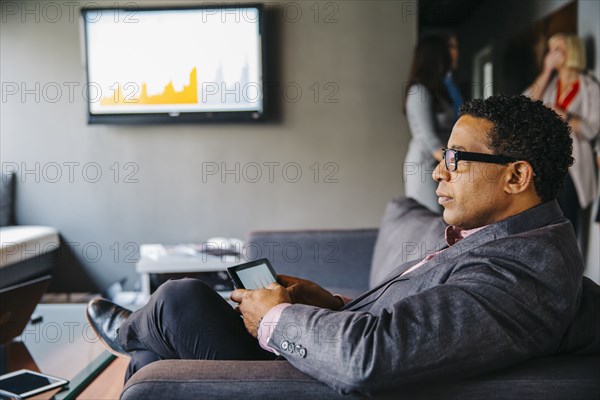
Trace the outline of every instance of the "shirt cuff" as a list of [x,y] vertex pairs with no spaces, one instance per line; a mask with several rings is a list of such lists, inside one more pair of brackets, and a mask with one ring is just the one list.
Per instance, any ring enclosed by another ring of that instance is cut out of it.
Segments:
[[277,351],[268,346],[269,341],[275,328],[281,317],[283,310],[292,305],[293,304],[287,303],[282,303],[275,306],[268,311],[263,317],[260,321],[257,334],[260,346],[265,350],[280,355]]

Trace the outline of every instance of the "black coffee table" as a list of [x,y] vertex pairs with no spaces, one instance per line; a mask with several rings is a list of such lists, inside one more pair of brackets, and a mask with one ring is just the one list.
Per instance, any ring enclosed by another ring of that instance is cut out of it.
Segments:
[[41,321],[35,324],[29,323],[19,338],[8,346],[8,370],[12,371],[24,368],[34,370],[70,380],[69,386],[56,394],[53,398],[58,400],[73,399],[80,393],[116,358],[105,349],[85,319],[85,304],[39,304],[32,317],[41,316]]

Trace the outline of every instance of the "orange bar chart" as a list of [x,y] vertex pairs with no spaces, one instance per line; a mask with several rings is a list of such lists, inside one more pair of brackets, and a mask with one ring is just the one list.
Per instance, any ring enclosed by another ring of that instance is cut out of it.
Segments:
[[139,86],[136,86],[136,92],[132,95],[124,92],[120,83],[110,96],[102,97],[99,103],[103,106],[128,105],[127,106],[163,105],[184,104],[198,104],[198,94],[197,69],[194,67],[191,71],[189,77],[189,84],[184,86],[181,91],[176,91],[171,80],[160,94],[152,95],[148,95],[146,82],[141,83],[141,90],[139,90],[139,95],[136,96]]

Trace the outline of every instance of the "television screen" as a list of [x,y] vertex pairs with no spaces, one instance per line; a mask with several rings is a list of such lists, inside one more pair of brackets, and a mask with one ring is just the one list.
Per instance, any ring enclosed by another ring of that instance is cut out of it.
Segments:
[[93,123],[133,123],[259,120],[264,119],[263,62],[264,37],[261,5],[249,5],[159,9],[89,8],[82,10],[85,37],[88,105],[88,122]]

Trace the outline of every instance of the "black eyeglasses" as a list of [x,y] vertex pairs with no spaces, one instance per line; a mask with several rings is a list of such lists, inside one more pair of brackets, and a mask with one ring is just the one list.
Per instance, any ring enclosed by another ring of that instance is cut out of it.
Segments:
[[514,158],[505,156],[471,152],[460,151],[452,149],[443,148],[443,157],[446,169],[451,172],[457,171],[458,161],[462,160],[498,164],[507,164],[518,160]]

